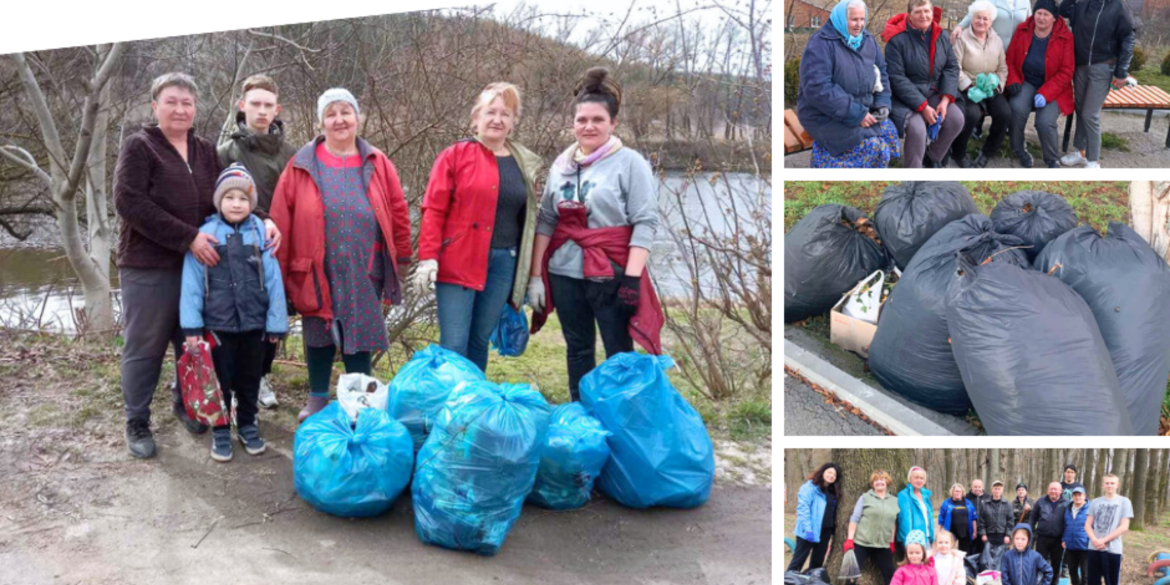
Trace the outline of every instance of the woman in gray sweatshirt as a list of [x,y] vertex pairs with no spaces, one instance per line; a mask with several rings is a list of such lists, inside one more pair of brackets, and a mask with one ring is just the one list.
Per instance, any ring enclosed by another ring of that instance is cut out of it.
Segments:
[[[590,68],[577,87],[574,110],[574,132],[577,140],[557,158],[547,180],[539,210],[528,298],[537,313],[545,313],[555,303],[566,342],[570,395],[576,402],[580,379],[595,367],[595,328],[600,331],[607,356],[634,350],[629,321],[652,288],[643,273],[659,220],[656,181],[649,163],[637,152],[625,146],[614,134],[621,100],[621,89],[604,68]],[[619,254],[605,253],[613,276],[595,274],[601,246],[587,254],[580,242],[588,240],[622,238]],[[583,213],[586,217],[586,230],[572,230],[561,221],[563,213]]]

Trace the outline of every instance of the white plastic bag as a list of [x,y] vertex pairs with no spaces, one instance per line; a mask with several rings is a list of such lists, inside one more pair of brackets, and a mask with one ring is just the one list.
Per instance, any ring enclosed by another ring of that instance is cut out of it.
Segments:
[[1001,585],[1001,573],[998,571],[990,570],[979,573],[976,580],[976,585]]
[[879,270],[871,274],[860,282],[848,295],[848,299],[842,309],[842,313],[851,317],[874,324],[878,321],[878,308],[880,304],[883,287],[886,276],[885,271]]
[[356,423],[359,411],[365,408],[373,408],[385,411],[388,404],[389,390],[387,385],[370,376],[358,373],[341,375],[337,385],[337,392],[338,400],[342,408],[350,418],[352,423]]

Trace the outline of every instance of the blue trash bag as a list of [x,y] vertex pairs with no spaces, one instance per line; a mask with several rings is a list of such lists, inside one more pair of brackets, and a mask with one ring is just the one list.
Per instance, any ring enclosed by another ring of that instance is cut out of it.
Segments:
[[433,421],[438,415],[452,390],[461,382],[483,381],[485,377],[476,365],[457,353],[432,344],[414,354],[389,384],[390,396],[388,410],[390,414],[404,424],[410,433],[416,453],[421,448],[426,439]]
[[664,371],[675,364],[669,356],[655,356],[630,352],[615,355],[587,374],[580,383],[581,402],[612,434],[608,441],[611,455],[597,483],[601,491],[625,506],[636,508],[656,506],[690,508],[700,506],[708,499],[714,478],[715,466],[713,445],[701,416],[672,386]]
[[589,501],[594,483],[610,456],[607,438],[611,435],[596,418],[589,415],[580,403],[573,402],[557,406],[552,412],[545,444],[541,453],[539,469],[532,492],[528,497],[529,502],[549,509],[562,510],[582,507]]
[[324,409],[305,420],[296,430],[294,444],[294,485],[299,495],[317,510],[342,517],[364,517],[380,515],[388,510],[410,481],[414,454],[409,434],[404,426],[384,411],[376,409],[361,409],[355,427],[351,427],[350,418],[337,401],[332,401]]
[[452,393],[436,420],[429,437],[417,457],[412,493],[416,532],[424,543],[491,556],[501,547],[509,531],[520,515],[524,501],[534,485],[551,409],[541,394],[526,384],[497,384],[487,381],[464,383]]
[[523,308],[517,310],[509,304],[505,303],[501,316],[490,338],[491,346],[498,351],[499,356],[510,357],[521,356],[526,349],[529,337],[529,330],[527,317]]

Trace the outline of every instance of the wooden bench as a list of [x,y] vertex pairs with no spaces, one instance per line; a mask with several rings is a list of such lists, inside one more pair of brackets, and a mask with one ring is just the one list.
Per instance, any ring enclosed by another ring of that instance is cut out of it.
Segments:
[[[1152,119],[1152,115],[1155,110],[1170,111],[1170,95],[1159,87],[1138,85],[1117,90],[1110,89],[1103,106],[1102,110],[1119,109],[1146,109],[1144,131],[1148,133]],[[1071,132],[1075,115],[1075,111],[1067,116],[1062,148],[1064,152],[1068,151]],[[1168,129],[1165,146],[1170,149],[1170,127]]]
[[805,131],[800,123],[794,110],[789,109],[784,111],[785,139],[785,156],[802,152],[811,149],[813,145],[813,138]]

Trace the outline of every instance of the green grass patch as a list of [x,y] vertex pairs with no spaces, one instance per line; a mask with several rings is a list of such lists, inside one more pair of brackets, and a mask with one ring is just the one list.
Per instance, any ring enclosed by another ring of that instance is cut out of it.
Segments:
[[746,400],[736,405],[730,412],[728,421],[730,434],[733,439],[741,440],[761,438],[770,434],[772,414],[770,403],[762,400]]
[[[1023,190],[1040,190],[1063,195],[1073,208],[1082,224],[1087,224],[1104,233],[1110,220],[1130,223],[1128,188],[1127,182],[1036,181],[1032,182],[983,181],[979,182],[963,182],[983,214],[990,214],[996,203],[1008,195]],[[892,182],[789,182],[785,184],[784,201],[784,219],[786,232],[817,205],[833,203],[853,206],[872,216],[885,188],[896,183]]]
[[1117,150],[1123,152],[1129,152],[1130,150],[1127,140],[1111,132],[1103,132],[1101,139],[1101,146],[1105,149]]
[[1139,71],[1130,70],[1130,74],[1134,76],[1141,85],[1150,85],[1158,87],[1170,93],[1170,77],[1162,74],[1160,69],[1161,59],[1157,60],[1151,60],[1144,68]]

